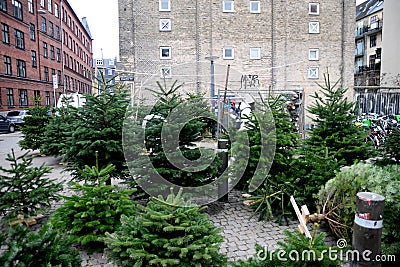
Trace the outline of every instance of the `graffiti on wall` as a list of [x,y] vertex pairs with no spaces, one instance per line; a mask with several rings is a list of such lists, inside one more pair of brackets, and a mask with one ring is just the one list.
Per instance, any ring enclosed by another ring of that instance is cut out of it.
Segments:
[[240,89],[245,89],[255,87],[259,87],[260,85],[259,77],[258,75],[254,75],[250,74],[246,75],[245,74],[241,76]]
[[387,115],[394,114],[400,114],[400,90],[393,91],[387,90],[383,92],[379,90],[357,90],[356,88],[355,94],[355,98],[356,104],[359,109],[359,113],[371,113]]

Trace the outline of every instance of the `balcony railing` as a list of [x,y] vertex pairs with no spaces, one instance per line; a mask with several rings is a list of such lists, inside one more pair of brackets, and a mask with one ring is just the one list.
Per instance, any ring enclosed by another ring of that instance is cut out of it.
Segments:
[[359,28],[356,29],[356,37],[360,37],[364,35],[365,34],[369,34],[373,33],[382,29],[383,25],[383,20],[378,20],[375,22],[370,24],[370,25]]

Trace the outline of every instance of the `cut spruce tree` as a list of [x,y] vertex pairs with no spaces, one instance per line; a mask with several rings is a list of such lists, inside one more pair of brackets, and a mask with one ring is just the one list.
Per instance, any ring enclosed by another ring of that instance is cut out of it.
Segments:
[[45,131],[51,117],[48,115],[49,109],[48,107],[40,106],[40,98],[35,100],[35,107],[30,109],[29,110],[31,115],[24,118],[24,122],[21,126],[21,130],[23,135],[22,141],[19,141],[19,145],[24,149],[30,149],[34,150],[39,149],[44,142]]
[[13,149],[10,155],[9,153],[6,160],[10,165],[10,169],[0,166],[1,175],[0,173],[0,213],[7,218],[16,218],[17,215],[23,215],[27,217],[34,215],[51,207],[51,203],[59,199],[59,193],[62,189],[62,184],[53,179],[46,177],[50,172],[50,169],[43,164],[38,167],[33,167],[32,158],[27,156],[28,152],[20,156],[16,156]]
[[[151,90],[158,100],[150,111],[136,106],[131,109],[131,119],[125,121],[124,130],[124,148],[128,166],[132,175],[126,182],[134,186],[136,182],[146,183],[150,178],[158,175],[172,183],[181,186],[201,186],[209,183],[216,178],[220,161],[212,149],[196,147],[195,142],[200,141],[203,133],[208,126],[204,118],[212,117],[207,101],[201,96],[186,95],[186,97],[179,94],[179,90],[182,86],[175,81],[170,87],[166,84],[158,83],[158,90]],[[160,189],[159,184],[155,185],[148,182],[147,192],[154,190],[158,192],[162,191],[168,196],[169,186]],[[186,167],[195,161],[197,161],[197,166],[193,169]]]
[[114,232],[120,225],[120,217],[123,215],[131,215],[135,213],[135,202],[130,199],[136,190],[123,189],[115,185],[107,185],[106,183],[109,179],[110,175],[114,170],[115,166],[111,164],[101,169],[97,166],[90,167],[86,165],[84,169],[77,169],[77,172],[80,176],[80,180],[84,180],[86,184],[80,184],[72,181],[72,190],[76,193],[70,196],[64,196],[65,201],[62,206],[53,212],[51,220],[55,228],[68,234],[71,241],[85,246],[89,248],[102,249],[103,245],[102,238],[106,232]]
[[8,229],[3,237],[2,243],[2,248],[0,251],[0,266],[49,267],[53,266],[64,267],[77,267],[81,266],[81,259],[78,250],[74,249],[66,237],[54,230],[51,224],[45,224],[36,232],[23,225],[19,224]]
[[[122,146],[122,130],[125,113],[130,100],[128,93],[122,86],[106,85],[103,91],[96,95],[85,95],[86,100],[85,105],[72,114],[76,114],[67,130],[71,130],[70,135],[67,140],[66,146],[62,148],[65,154],[64,161],[72,162],[73,166],[70,169],[75,177],[80,178],[76,171],[76,167],[83,169],[85,165],[94,166],[95,162],[94,153],[98,151],[98,163],[100,168],[103,168],[109,164],[113,164],[115,168],[110,178],[124,176],[126,169],[125,159]],[[111,179],[106,183],[111,185]]]
[[347,89],[338,86],[340,80],[333,84],[331,83],[329,74],[324,74],[324,85],[318,85],[322,89],[313,95],[314,103],[310,106],[308,110],[311,114],[311,118],[316,127],[311,129],[309,138],[306,141],[307,150],[313,154],[324,155],[328,150],[328,156],[332,156],[342,165],[350,165],[356,161],[366,159],[372,155],[373,148],[370,144],[363,142],[367,134],[362,128],[356,126],[354,122],[356,117],[355,104],[346,97]]
[[177,194],[172,193],[164,200],[162,197],[158,198],[151,198],[146,207],[141,206],[141,213],[135,216],[121,216],[121,226],[118,231],[112,234],[107,234],[105,241],[108,247],[106,251],[109,259],[110,259],[119,266],[135,266],[139,267],[156,266],[177,266],[181,267],[198,266],[215,266],[226,266],[226,257],[219,253],[220,246],[223,240],[219,229],[214,226],[209,219],[207,214],[201,213],[201,208],[184,202],[180,192]]

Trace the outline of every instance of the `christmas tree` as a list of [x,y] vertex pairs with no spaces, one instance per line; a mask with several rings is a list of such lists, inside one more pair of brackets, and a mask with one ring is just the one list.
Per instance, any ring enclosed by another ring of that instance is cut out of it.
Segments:
[[114,262],[120,266],[141,266],[145,267],[150,266],[178,266],[182,267],[197,266],[226,266],[226,257],[218,252],[223,239],[220,234],[220,230],[214,226],[208,218],[208,215],[200,212],[202,208],[183,201],[181,191],[177,194],[171,193],[165,200],[161,197],[157,198],[151,198],[146,206],[140,206],[142,212],[135,216],[130,217],[126,216],[121,217],[121,226],[118,231],[113,234],[107,234],[105,241],[108,247],[107,253],[109,258]]

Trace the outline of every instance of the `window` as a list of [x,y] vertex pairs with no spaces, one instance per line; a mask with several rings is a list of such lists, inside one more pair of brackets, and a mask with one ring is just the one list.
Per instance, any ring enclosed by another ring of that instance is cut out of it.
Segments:
[[56,48],[56,58],[57,62],[60,62],[61,60],[61,53],[60,48]]
[[223,48],[223,59],[234,59],[234,49],[230,47],[226,47],[228,48]]
[[49,35],[52,37],[54,37],[54,26],[52,22],[49,22]]
[[171,72],[171,66],[163,66],[160,68],[161,74],[161,78],[170,78],[172,77]]
[[58,82],[58,84],[61,84],[61,72],[59,69],[57,72]]
[[45,7],[45,0],[40,0],[40,3],[41,7]]
[[46,33],[47,31],[47,23],[45,18],[43,16],[42,18],[42,24],[41,22],[42,26],[42,32]]
[[17,58],[17,76],[20,77],[26,77],[26,65],[25,61],[19,60]]
[[28,9],[30,13],[34,13],[34,11],[33,0],[28,0]]
[[0,0],[0,10],[1,10],[5,12],[7,12],[7,0]]
[[50,92],[46,91],[45,94],[45,102],[46,106],[50,106]]
[[25,89],[19,89],[19,102],[20,106],[28,106],[28,97],[27,90]]
[[7,88],[7,105],[10,107],[14,107],[14,100],[13,89],[11,88]]
[[58,40],[60,40],[60,27],[56,25],[55,31],[56,29],[55,34],[55,38]]
[[68,20],[67,21],[68,27],[72,28],[71,27],[71,18],[68,14]]
[[314,34],[319,33],[319,22],[309,22],[309,33]]
[[32,63],[32,67],[36,68],[37,66],[37,60],[36,51],[31,50],[33,51],[31,51]]
[[2,23],[2,39],[3,43],[8,44],[10,44],[10,39],[9,26],[5,24]]
[[40,99],[40,90],[34,90],[34,99],[35,101],[39,101]]
[[35,25],[31,23],[30,26],[30,40],[33,40],[34,42],[35,38]]
[[107,75],[110,76],[114,75],[113,74],[113,69],[108,69],[107,71]]
[[171,1],[169,0],[159,0],[159,11],[170,11],[171,9]]
[[318,67],[310,67],[308,70],[308,78],[311,79],[318,79]]
[[160,47],[160,59],[171,59],[171,47]]
[[43,55],[46,59],[48,56],[48,47],[46,42],[43,42]]
[[57,4],[54,4],[54,15],[58,18],[59,17],[59,13],[58,6]]
[[375,16],[370,17],[370,24],[372,24],[376,22],[378,17],[376,16],[378,15],[373,15]]
[[102,66],[103,64],[103,60],[101,59],[96,59],[96,65],[98,66]]
[[52,12],[52,1],[50,0],[48,0],[48,10],[51,14]]
[[15,31],[15,37],[16,43],[16,47],[20,49],[24,49],[25,48],[24,43],[24,33],[22,31],[16,30]]
[[53,45],[50,45],[50,56],[51,60],[54,60],[55,58],[55,49]]
[[5,74],[8,75],[12,75],[12,68],[11,61],[11,57],[7,56],[4,56],[4,62]]
[[309,3],[309,14],[312,15],[319,15],[319,3]]
[[45,81],[47,81],[48,83],[49,79],[49,68],[48,67],[44,67],[44,73]]
[[232,0],[227,0],[223,1],[223,12],[234,12],[234,1]]
[[319,49],[309,49],[309,59],[310,61],[314,61],[319,60]]
[[377,35],[375,34],[376,35],[371,35],[370,38],[370,47],[375,47],[376,45]]
[[250,13],[260,13],[260,1],[250,1]]
[[21,2],[14,0],[12,0],[13,12],[13,16],[18,19],[21,20],[23,19],[22,14],[22,6]]
[[171,19],[160,19],[160,23],[159,30],[162,31],[171,31]]
[[250,48],[250,59],[261,59],[261,48]]
[[110,59],[109,61],[109,65],[112,66],[114,66],[115,63],[114,60]]

